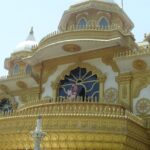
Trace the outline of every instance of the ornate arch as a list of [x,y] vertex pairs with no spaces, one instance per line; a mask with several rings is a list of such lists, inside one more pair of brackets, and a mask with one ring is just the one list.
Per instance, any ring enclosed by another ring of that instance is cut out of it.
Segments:
[[69,75],[70,71],[71,71],[76,68],[79,67],[88,69],[86,70],[88,71],[92,71],[94,75],[95,73],[99,79],[100,78],[103,76],[104,76],[104,74],[94,66],[91,65],[87,63],[78,63],[70,66],[65,70],[57,77],[56,82],[62,80],[65,75]]
[[20,71],[20,67],[18,63],[16,63],[13,68],[12,74],[14,75],[19,73]]
[[88,22],[87,18],[83,17],[82,16],[79,20],[78,18],[77,24],[77,28],[85,28],[88,24]]
[[26,64],[24,72],[28,75],[32,73],[32,67],[28,64]]
[[[98,21],[97,24],[98,26],[106,28],[107,27],[111,24],[110,23],[109,19],[105,16],[101,16]],[[100,24],[103,22],[107,24],[108,25],[104,25],[104,26]]]
[[4,93],[0,96],[0,111],[2,111],[6,112],[7,111],[11,111],[13,108],[13,97],[11,95]]
[[63,80],[64,80],[65,76],[68,75],[69,77],[70,72],[78,67],[83,68],[84,68],[88,71],[93,73],[91,74],[95,74],[97,76],[97,80],[102,83],[105,81],[106,77],[103,73],[94,66],[91,65],[87,63],[78,63],[70,66],[60,74],[52,84],[52,87],[54,92],[53,96],[55,96],[59,93],[57,93],[59,86],[60,81]]
[[5,98],[10,99],[10,102],[12,100],[13,96],[10,95],[3,92],[0,97],[0,100]]

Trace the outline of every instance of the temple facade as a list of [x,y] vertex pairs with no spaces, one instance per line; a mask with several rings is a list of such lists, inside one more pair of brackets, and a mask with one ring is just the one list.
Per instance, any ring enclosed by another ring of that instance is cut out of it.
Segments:
[[118,6],[113,0],[83,0],[70,6],[68,10],[64,11],[58,27],[58,31],[51,33],[46,36],[39,42],[35,41],[33,28],[32,27],[26,40],[18,44],[14,51],[11,53],[10,57],[5,59],[4,66],[8,71],[7,77],[0,77],[0,150],[34,150],[34,142],[31,133],[35,128],[36,120],[39,115],[42,117],[42,130],[46,133],[41,143],[41,150],[150,150],[150,35],[146,34],[142,42],[136,43],[132,31],[134,25],[123,9]]

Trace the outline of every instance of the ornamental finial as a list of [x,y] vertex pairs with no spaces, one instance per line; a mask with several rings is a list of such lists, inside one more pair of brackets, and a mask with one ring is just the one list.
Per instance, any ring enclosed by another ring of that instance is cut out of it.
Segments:
[[40,145],[43,138],[45,137],[46,133],[42,131],[42,116],[40,115],[39,114],[37,118],[35,130],[31,132],[32,136],[34,140],[34,150],[41,150]]
[[33,27],[31,27],[29,34],[26,40],[29,41],[35,41],[34,34]]
[[30,30],[30,33],[28,34],[33,35],[34,34],[33,27],[33,25]]

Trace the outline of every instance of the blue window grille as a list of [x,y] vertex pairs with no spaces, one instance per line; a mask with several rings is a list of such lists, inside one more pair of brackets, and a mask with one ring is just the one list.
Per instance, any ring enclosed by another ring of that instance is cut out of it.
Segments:
[[79,22],[78,24],[78,28],[84,28],[88,25],[87,24],[86,20],[82,18]]
[[99,98],[99,82],[96,74],[92,74],[92,72],[86,70],[88,69],[84,68],[77,67],[77,68],[71,71],[69,75],[65,75],[64,79],[59,82],[58,96],[61,97],[68,97],[69,95],[68,91],[69,91],[74,94],[75,94],[75,97],[83,97],[84,100],[87,100],[89,98],[94,98],[98,100]]
[[109,24],[106,18],[102,18],[99,22],[99,26],[103,28],[107,28]]
[[29,65],[27,65],[25,70],[26,74],[31,74],[32,72],[32,67]]

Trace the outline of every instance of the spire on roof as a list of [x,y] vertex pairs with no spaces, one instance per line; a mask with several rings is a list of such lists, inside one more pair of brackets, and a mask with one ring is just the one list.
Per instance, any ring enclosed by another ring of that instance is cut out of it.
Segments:
[[26,40],[27,41],[35,41],[34,34],[33,27],[31,27],[29,34]]

